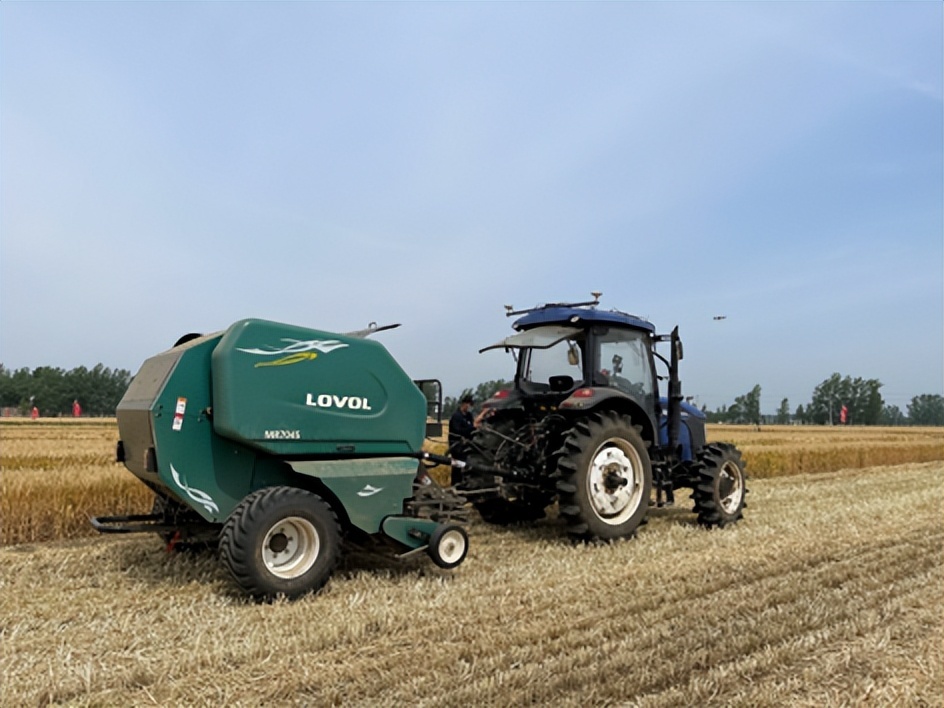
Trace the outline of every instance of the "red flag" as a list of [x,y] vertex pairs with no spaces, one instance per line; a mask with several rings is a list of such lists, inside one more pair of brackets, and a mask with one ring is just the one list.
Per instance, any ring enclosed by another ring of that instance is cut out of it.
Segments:
[[840,412],[840,424],[846,424],[848,415],[848,409],[846,405],[842,405]]

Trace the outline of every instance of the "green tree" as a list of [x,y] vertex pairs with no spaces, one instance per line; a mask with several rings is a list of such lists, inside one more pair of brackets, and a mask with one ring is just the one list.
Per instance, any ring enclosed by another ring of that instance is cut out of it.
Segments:
[[812,400],[807,410],[807,416],[812,423],[830,425],[840,423],[840,413],[843,406],[847,408],[847,423],[866,425],[875,425],[881,423],[884,404],[880,391],[882,384],[876,379],[853,378],[834,373],[814,389]]
[[806,415],[806,411],[802,404],[798,405],[794,414],[794,420],[798,423],[803,423],[807,422]]
[[789,402],[787,398],[783,398],[777,413],[777,423],[782,425],[790,423],[790,413]]
[[729,416],[727,405],[722,404],[716,411],[706,411],[706,419],[708,423],[727,423]]
[[461,400],[467,395],[471,395],[476,402],[476,406],[480,406],[483,402],[492,396],[499,390],[511,387],[511,384],[503,379],[493,380],[480,383],[474,389],[470,388],[466,388],[456,397],[445,397],[443,405],[443,418],[448,420],[458,407]]
[[884,407],[882,415],[882,425],[893,426],[901,426],[907,424],[907,418],[897,406],[893,405],[889,405]]
[[760,385],[755,385],[750,392],[736,398],[734,405],[738,412],[739,418],[736,422],[748,423],[756,425],[760,425],[761,419],[760,406],[761,408],[761,389]]
[[742,424],[746,423],[759,425],[761,420],[760,406],[761,394],[761,385],[755,385],[751,391],[743,395],[736,397],[730,407],[722,406],[713,414],[709,415],[708,422],[717,423],[729,423]]
[[908,405],[908,416],[912,425],[931,426],[940,426],[944,425],[944,396],[936,394],[923,394],[913,398]]
[[38,367],[32,371],[26,368],[11,372],[0,365],[0,404],[4,407],[18,407],[22,413],[26,413],[32,405],[36,405],[44,416],[71,415],[72,402],[77,399],[87,415],[114,415],[118,403],[130,384],[131,374],[126,370],[112,370],[98,363],[91,371],[81,366],[67,372],[59,368],[47,367]]

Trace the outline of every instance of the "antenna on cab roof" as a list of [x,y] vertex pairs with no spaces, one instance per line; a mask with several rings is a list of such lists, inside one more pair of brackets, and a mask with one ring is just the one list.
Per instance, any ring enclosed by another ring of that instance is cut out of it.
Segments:
[[599,298],[604,294],[600,291],[592,291],[591,294],[595,299],[592,301],[573,303],[547,303],[533,308],[529,308],[521,310],[514,310],[513,305],[504,305],[507,317],[524,314],[548,308],[565,307],[576,307],[595,306],[599,304]]

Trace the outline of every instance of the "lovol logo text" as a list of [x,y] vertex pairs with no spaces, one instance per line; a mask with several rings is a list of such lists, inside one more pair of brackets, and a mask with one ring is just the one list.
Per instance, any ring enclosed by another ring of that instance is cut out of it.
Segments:
[[308,392],[306,399],[306,405],[314,407],[372,411],[371,407],[366,397],[347,396],[341,396],[325,394],[316,395]]

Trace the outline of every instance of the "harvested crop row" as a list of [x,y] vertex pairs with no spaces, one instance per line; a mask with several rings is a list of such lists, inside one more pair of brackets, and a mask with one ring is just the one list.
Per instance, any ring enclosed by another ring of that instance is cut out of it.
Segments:
[[143,537],[0,549],[4,573],[0,612],[5,650],[1,663],[5,703],[181,704],[442,705],[548,703],[567,705],[619,703],[647,706],[690,704],[761,705],[938,704],[944,689],[944,519],[944,464],[931,463],[755,481],[749,515],[737,527],[709,532],[699,529],[685,509],[657,509],[634,542],[573,546],[553,519],[529,529],[500,530],[475,524],[470,558],[454,575],[442,574],[426,561],[378,563],[375,557],[351,554],[322,594],[292,603],[257,605],[246,602],[210,555],[164,554],[158,539]]

